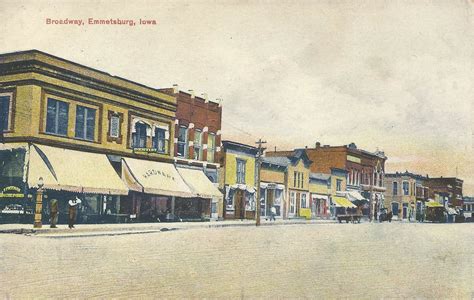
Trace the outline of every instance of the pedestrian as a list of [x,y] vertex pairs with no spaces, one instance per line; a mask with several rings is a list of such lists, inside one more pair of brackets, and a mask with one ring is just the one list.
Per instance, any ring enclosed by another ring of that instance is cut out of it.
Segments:
[[57,228],[56,223],[57,225],[58,217],[58,203],[57,199],[52,198],[50,202],[50,228]]
[[74,228],[74,224],[76,219],[77,213],[77,204],[78,206],[81,202],[81,201],[78,197],[74,197],[76,198],[69,200],[68,205],[69,203],[68,220],[69,227],[70,229]]
[[270,221],[273,221],[271,220],[275,221],[276,219],[275,220],[276,213],[276,209],[273,205],[271,208]]

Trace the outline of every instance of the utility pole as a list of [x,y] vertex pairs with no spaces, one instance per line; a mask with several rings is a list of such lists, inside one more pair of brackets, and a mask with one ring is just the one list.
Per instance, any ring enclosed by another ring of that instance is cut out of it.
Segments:
[[262,148],[262,144],[266,144],[266,141],[262,141],[262,139],[260,139],[255,143],[258,144],[257,161],[256,160],[257,168],[257,197],[256,218],[256,226],[260,226],[260,211],[261,207],[260,198],[261,198],[260,191],[260,175],[261,167],[262,153],[265,149],[266,148]]

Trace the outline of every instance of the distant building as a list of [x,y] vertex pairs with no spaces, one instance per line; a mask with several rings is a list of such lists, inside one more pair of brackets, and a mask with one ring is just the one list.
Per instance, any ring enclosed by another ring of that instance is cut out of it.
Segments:
[[265,218],[269,217],[271,208],[275,206],[276,212],[276,218],[282,218],[287,207],[286,198],[286,179],[288,167],[290,164],[290,160],[285,157],[262,157],[262,160],[260,176],[260,181],[261,213],[261,217]]
[[283,213],[283,218],[297,218],[302,217],[307,218],[311,218],[311,212],[309,188],[309,180],[311,160],[308,157],[304,149],[297,149],[293,151],[284,151],[266,152],[266,158],[272,160],[287,161],[288,165],[286,173],[285,184],[287,192],[286,203]]
[[317,173],[310,173],[309,178],[309,187],[311,203],[311,209],[313,217],[324,218],[328,218],[330,215],[330,211],[331,183],[331,174]]
[[458,207],[462,206],[463,202],[463,180],[455,177],[437,177],[435,178],[427,177],[424,181],[425,186],[429,188],[429,197],[440,202],[446,206],[450,205]]
[[465,217],[467,221],[474,221],[474,197],[469,197],[465,196],[463,199],[463,212]]
[[417,214],[422,213],[425,201],[428,200],[428,188],[424,186],[425,177],[407,171],[403,173],[398,172],[394,173],[385,173],[384,185],[387,189],[385,195],[384,205],[392,212],[395,219],[405,220],[411,217],[416,218]]
[[311,166],[311,172],[316,173],[330,173],[332,168],[342,169],[346,171],[347,191],[352,191],[357,197],[361,196],[371,202],[370,211],[377,212],[379,208],[383,203],[384,193],[386,189],[383,185],[383,180],[385,172],[385,163],[387,159],[383,151],[370,152],[359,148],[353,143],[348,145],[338,146],[321,145],[320,143],[316,143],[315,148],[306,148],[305,150],[309,158],[313,163]]

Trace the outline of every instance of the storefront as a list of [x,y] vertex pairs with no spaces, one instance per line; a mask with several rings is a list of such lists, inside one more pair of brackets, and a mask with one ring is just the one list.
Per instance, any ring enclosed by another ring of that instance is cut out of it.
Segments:
[[348,211],[351,211],[351,213],[355,213],[355,211],[352,211],[357,209],[357,206],[350,202],[347,198],[338,196],[333,196],[332,198],[332,202],[334,214],[333,217],[337,217],[339,215],[343,215],[348,213]]
[[346,192],[346,198],[351,201],[354,205],[356,205],[359,211],[362,212],[363,217],[368,217],[370,212],[369,211],[369,200],[362,195],[361,192],[355,190],[351,190],[351,191]]
[[32,197],[28,198],[27,195],[25,162],[27,150],[27,145],[17,144],[0,144],[0,223],[32,223],[33,219],[34,203]]
[[256,193],[255,188],[242,184],[236,184],[231,186],[227,185],[225,187],[226,195],[225,193],[226,205],[225,218],[230,219],[255,219],[256,199]]
[[222,195],[201,169],[181,168],[176,168],[174,164],[130,158],[122,158],[122,179],[131,191],[129,198],[129,204],[128,209],[132,220],[141,222],[188,221],[203,221],[210,220],[213,216],[212,207],[217,208],[218,202],[222,203]]
[[268,219],[271,214],[271,208],[275,206],[276,213],[275,218],[282,218],[282,204],[284,201],[284,194],[285,186],[282,184],[271,183],[261,182],[260,185],[260,193],[261,197],[260,206],[261,211],[260,212],[262,218]]
[[329,213],[329,196],[327,195],[323,195],[319,194],[311,193],[311,199],[313,216],[318,217],[324,218],[328,217]]
[[223,204],[223,194],[218,190],[201,169],[197,169],[178,167],[178,172],[191,190],[195,197],[191,199],[184,199],[176,202],[176,211],[189,220],[208,220],[210,219],[217,220],[217,207]]
[[68,200],[79,196],[82,202],[78,207],[77,218],[77,223],[91,223],[122,222],[126,221],[126,217],[120,213],[120,198],[128,194],[128,190],[110,163],[106,155],[65,149],[41,145],[31,145],[29,149],[28,170],[27,182],[31,193],[35,196],[40,177],[44,183],[43,210],[43,223],[49,223],[49,202],[54,199],[58,200],[59,212],[58,223],[67,223]]

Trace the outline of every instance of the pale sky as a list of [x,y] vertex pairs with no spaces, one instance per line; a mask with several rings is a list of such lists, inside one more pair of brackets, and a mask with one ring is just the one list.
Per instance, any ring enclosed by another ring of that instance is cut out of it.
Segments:
[[[0,53],[36,49],[156,88],[168,87],[177,82],[182,90],[194,89],[197,95],[207,93],[211,99],[223,98],[223,138],[252,144],[260,137],[268,141],[268,148],[288,149],[313,145],[317,140],[323,144],[340,145],[354,142],[361,148],[371,151],[383,149],[388,157],[387,172],[409,171],[432,176],[457,176],[465,180],[465,195],[474,195],[473,118],[474,39],[473,26],[474,2],[469,1],[239,1],[138,1],[131,5],[131,1],[0,1]],[[119,18],[156,20],[157,26],[46,25],[45,18],[58,19]]]

